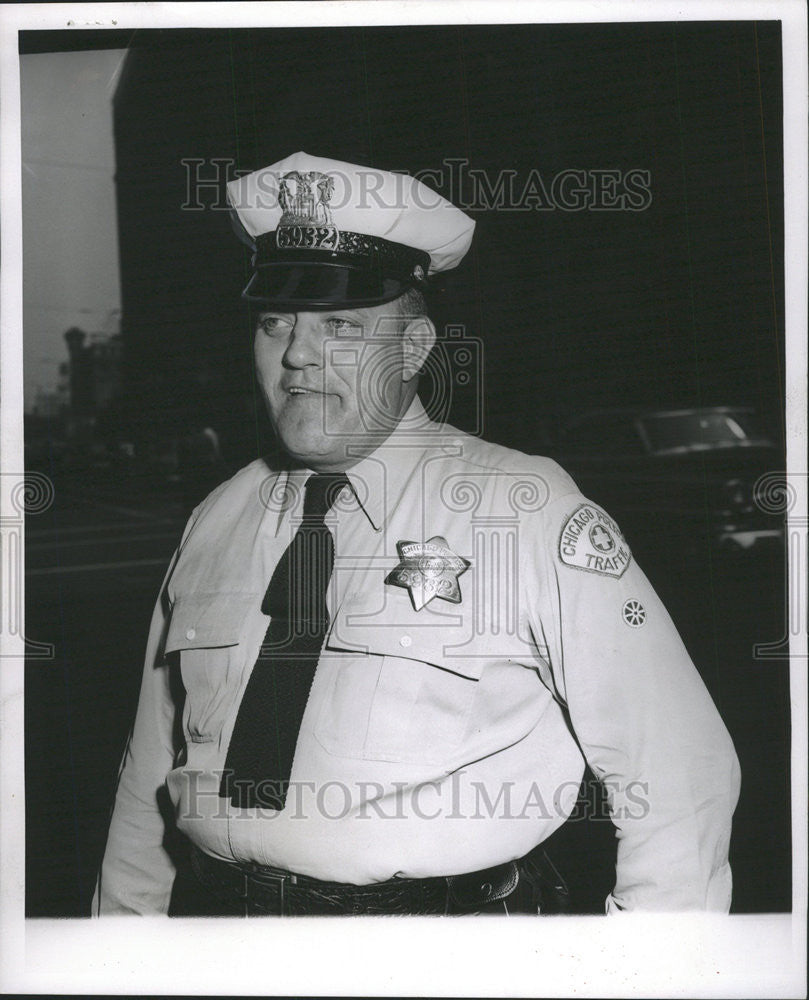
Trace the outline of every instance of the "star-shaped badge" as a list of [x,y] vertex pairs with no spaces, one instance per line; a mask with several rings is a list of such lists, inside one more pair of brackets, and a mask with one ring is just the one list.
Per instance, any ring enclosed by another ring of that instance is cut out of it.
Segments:
[[468,569],[471,563],[465,559],[456,555],[442,536],[435,536],[425,542],[405,541],[396,542],[400,563],[385,579],[385,584],[407,588],[414,608],[417,612],[436,597],[456,604],[462,601],[458,577]]

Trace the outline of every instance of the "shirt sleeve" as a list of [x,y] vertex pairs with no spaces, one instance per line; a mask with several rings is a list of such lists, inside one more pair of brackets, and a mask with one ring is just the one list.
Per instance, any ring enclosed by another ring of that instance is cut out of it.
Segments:
[[635,561],[617,525],[603,510],[578,495],[560,498],[546,509],[541,550],[544,566],[546,622],[542,624],[548,642],[553,682],[568,711],[572,730],[589,765],[604,786],[618,841],[615,887],[606,902],[607,913],[625,910],[728,910],[732,896],[728,854],[732,815],[739,795],[740,770],[730,736],[667,611]]
[[[117,914],[167,914],[175,873],[174,864],[164,846],[165,826],[158,797],[175,760],[174,732],[176,707],[170,688],[169,668],[163,658],[167,617],[167,585],[178,557],[179,548],[174,554],[163,582],[151,621],[136,717],[121,763],[105,853],[96,886],[91,911],[94,916]],[[194,521],[193,514],[182,537],[184,542]]]

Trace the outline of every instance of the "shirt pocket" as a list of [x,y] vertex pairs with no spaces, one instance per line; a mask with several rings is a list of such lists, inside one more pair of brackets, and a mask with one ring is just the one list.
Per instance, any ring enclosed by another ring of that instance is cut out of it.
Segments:
[[339,616],[326,642],[326,650],[342,654],[328,657],[330,668],[328,684],[315,724],[315,736],[320,745],[331,754],[343,757],[438,766],[448,772],[459,766],[464,741],[486,659],[483,655],[458,656],[443,648],[447,633],[410,627],[404,632],[396,628],[348,624]]
[[243,646],[246,618],[261,597],[254,595],[217,593],[178,596],[172,609],[166,636],[165,653],[167,659],[177,658],[185,691],[183,726],[187,739],[193,742],[210,742],[221,732],[228,704],[233,696],[234,681],[239,675],[238,668]]

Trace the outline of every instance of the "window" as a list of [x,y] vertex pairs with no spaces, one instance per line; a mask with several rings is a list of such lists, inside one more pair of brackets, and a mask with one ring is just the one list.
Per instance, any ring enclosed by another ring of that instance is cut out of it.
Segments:
[[643,425],[653,451],[686,451],[738,446],[749,446],[753,444],[769,444],[760,431],[752,413],[745,411],[704,410],[650,416],[643,418]]

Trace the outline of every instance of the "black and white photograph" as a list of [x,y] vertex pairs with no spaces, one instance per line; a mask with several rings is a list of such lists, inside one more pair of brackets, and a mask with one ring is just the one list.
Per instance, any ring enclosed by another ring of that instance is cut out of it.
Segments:
[[[799,996],[806,990],[806,10],[784,0],[761,4],[459,5],[448,3],[57,5],[2,6],[2,364],[3,916],[3,985],[40,992],[225,992],[310,995]],[[162,978],[153,952],[176,940],[216,968],[212,978]],[[235,959],[249,939],[254,968]],[[102,941],[127,957],[105,963]]]

